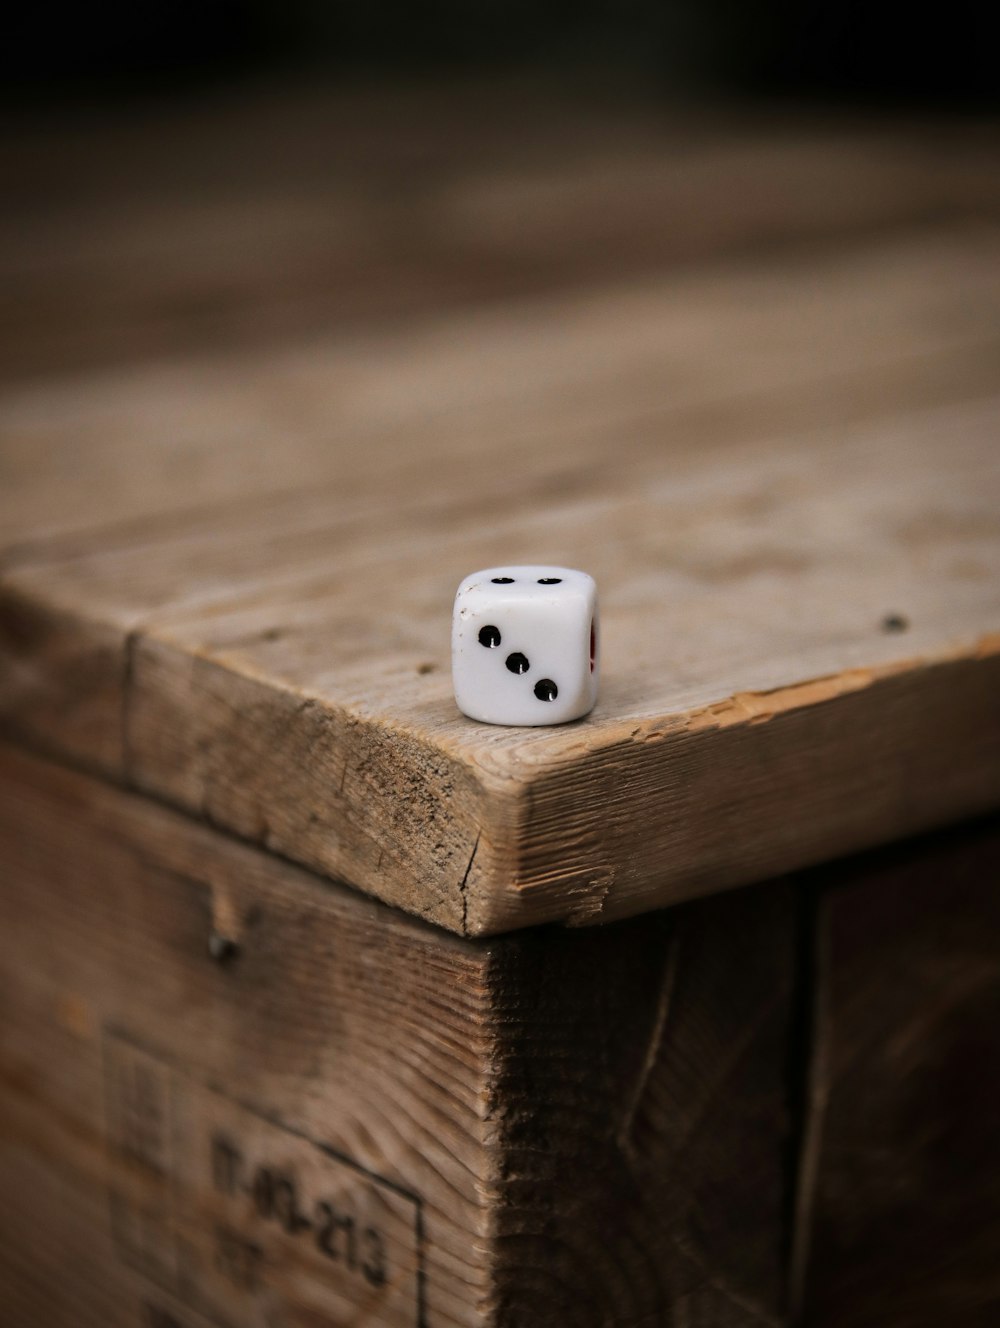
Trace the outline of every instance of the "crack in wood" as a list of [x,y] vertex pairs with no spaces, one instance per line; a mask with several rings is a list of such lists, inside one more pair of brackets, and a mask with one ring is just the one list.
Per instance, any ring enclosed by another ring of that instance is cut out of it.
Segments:
[[468,895],[467,886],[473,863],[480,843],[481,831],[476,836],[474,845],[459,887],[462,902],[461,923],[461,930],[463,935],[468,935],[467,921],[468,917]]
[[128,787],[134,787],[134,754],[131,730],[131,709],[133,697],[136,654],[138,645],[142,637],[141,628],[136,627],[128,631],[123,642],[123,667],[120,726],[121,738],[122,778]]
[[659,1056],[664,1040],[672,1004],[678,966],[679,941],[673,934],[668,940],[654,1019],[642,1066],[628,1101],[618,1136],[619,1148],[627,1155],[631,1156],[633,1152],[632,1130],[651,1074]]

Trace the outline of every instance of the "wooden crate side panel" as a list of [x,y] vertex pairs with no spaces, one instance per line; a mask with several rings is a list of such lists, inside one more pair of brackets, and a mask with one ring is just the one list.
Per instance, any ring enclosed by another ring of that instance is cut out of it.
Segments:
[[789,897],[780,884],[597,930],[540,929],[485,943],[464,942],[414,922],[137,797],[9,750],[0,752],[0,843],[6,928],[0,948],[2,1183],[21,1206],[0,1243],[0,1276],[13,1327],[310,1328],[341,1322],[437,1325],[746,1324],[780,1322],[789,1121],[787,1047],[795,947]]
[[802,1321],[809,1328],[936,1328],[987,1328],[1000,1320],[1000,1059],[1000,822],[995,819],[882,854],[822,885],[818,915],[816,1037],[810,1095],[811,1116],[801,1198],[797,1278]]
[[503,1102],[504,1161],[497,1234],[498,1322],[507,1325],[595,1327],[611,1324],[733,1328],[782,1324],[792,1164],[791,1048],[796,924],[793,897],[784,884],[774,884],[594,931],[575,933],[544,930],[523,935],[513,963],[496,968],[501,1055],[496,1092]]
[[2,1275],[12,1328],[100,1325],[150,1328],[149,1315],[175,1315],[184,1328],[314,1328],[330,1322],[459,1325],[480,1324],[488,1286],[488,1222],[483,1199],[493,1162],[483,1083],[489,1036],[482,954],[466,944],[421,926],[144,801],[6,751],[0,757],[0,855],[5,925],[1,953],[2,1191],[18,1197],[4,1224]]

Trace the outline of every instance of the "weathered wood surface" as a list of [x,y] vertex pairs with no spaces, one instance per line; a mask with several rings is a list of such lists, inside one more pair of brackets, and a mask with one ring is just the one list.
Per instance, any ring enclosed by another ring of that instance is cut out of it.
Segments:
[[4,1197],[0,1295],[5,1328],[318,1328],[330,1324],[592,1328],[613,1324],[733,1328],[782,1324],[792,1170],[790,1029],[796,944],[790,892],[778,883],[598,930],[538,929],[488,941],[465,941],[434,930],[106,783],[0,747],[0,999],[0,1192]]
[[1000,821],[916,842],[909,849],[830,873],[820,882],[812,1065],[800,1211],[796,1301],[804,1328],[986,1328],[1000,1320],[1000,1054]]
[[[817,137],[771,138],[781,171],[765,146],[741,145],[739,165],[702,138],[685,207],[666,165],[645,211],[636,200],[652,177],[640,152],[632,196],[609,220],[609,246],[625,247],[631,218],[658,235],[683,215],[692,234],[719,217],[720,196],[742,199],[756,159],[764,211],[777,219],[737,256],[739,225],[710,251],[727,262],[685,268],[665,239],[626,280],[594,258],[593,236],[549,294],[447,312],[429,299],[420,318],[347,332],[345,323],[281,347],[13,385],[0,402],[0,723],[20,739],[102,772],[454,931],[480,935],[544,921],[601,922],[760,878],[984,810],[1000,798],[1000,401],[1000,253],[988,136],[895,131],[911,148],[871,205],[872,161]],[[560,730],[501,730],[463,720],[451,701],[447,647],[453,587],[472,568],[514,558],[580,564],[596,576],[603,596],[603,696],[591,718]],[[535,168],[556,216],[599,225],[551,175],[551,144]],[[500,170],[480,222],[520,216],[522,191]],[[844,210],[789,206],[807,184]],[[447,166],[474,191],[461,140]],[[153,243],[146,213],[135,221],[134,244]]]
[[508,1043],[496,1086],[506,1106],[506,1168],[496,1226],[500,1319],[507,1325],[561,1324],[658,1326],[777,1325],[785,1323],[787,1254],[795,1163],[797,1071],[793,1048],[797,934],[793,892],[781,882],[657,913],[646,919],[580,932],[546,928],[521,933],[499,952],[498,1017]]
[[842,120],[816,112],[779,115],[748,106],[728,111],[662,103],[644,90],[555,88],[550,84],[330,90],[249,86],[202,99],[46,117],[33,125],[0,118],[0,172],[7,206],[0,215],[0,376],[7,378],[226,345],[281,346],[293,337],[610,280],[729,255],[878,234],[888,228],[996,216],[1000,203],[995,124]]

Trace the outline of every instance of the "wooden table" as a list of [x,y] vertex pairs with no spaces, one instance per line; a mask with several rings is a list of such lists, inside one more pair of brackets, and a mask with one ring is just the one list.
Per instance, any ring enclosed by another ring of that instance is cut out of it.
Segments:
[[[321,1325],[987,1325],[1000,1314],[1000,1081],[994,1035],[1000,1010],[1000,787],[1000,196],[996,127],[701,112],[503,86],[384,94],[253,92],[171,112],[21,128],[0,151],[14,200],[0,226],[0,285],[7,298],[0,428],[0,944],[3,1230],[0,1291],[15,1327],[316,1328]],[[592,717],[554,730],[492,729],[457,713],[448,678],[449,601],[466,571],[507,560],[584,566],[601,590],[605,680]]]

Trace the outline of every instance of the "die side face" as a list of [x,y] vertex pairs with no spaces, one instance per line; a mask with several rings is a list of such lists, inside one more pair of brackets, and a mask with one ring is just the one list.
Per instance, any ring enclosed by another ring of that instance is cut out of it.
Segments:
[[596,701],[599,670],[597,654],[598,621],[596,587],[591,577],[573,569],[543,566],[489,568],[464,579],[456,596],[452,638],[455,696],[460,709],[469,717],[496,724],[537,726],[563,723],[588,713]]

